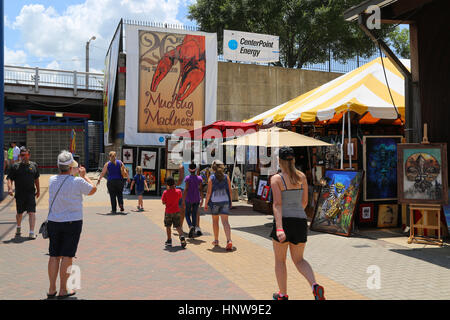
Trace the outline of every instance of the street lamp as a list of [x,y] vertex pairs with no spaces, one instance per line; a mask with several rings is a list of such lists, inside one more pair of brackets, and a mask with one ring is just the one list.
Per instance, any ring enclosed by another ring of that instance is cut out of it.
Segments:
[[89,46],[91,41],[96,40],[96,37],[94,36],[92,36],[86,44],[86,89],[89,89]]

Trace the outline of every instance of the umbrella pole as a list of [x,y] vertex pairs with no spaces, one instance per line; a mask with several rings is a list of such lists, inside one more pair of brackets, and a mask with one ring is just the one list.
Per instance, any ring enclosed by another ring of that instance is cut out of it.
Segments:
[[[349,156],[349,169],[353,168],[352,167],[352,160],[353,150],[353,146],[351,143],[351,123],[350,112],[346,112],[348,113],[348,145],[347,143],[348,150],[347,152]],[[349,152],[352,151],[351,153]]]
[[343,164],[344,152],[344,144],[345,126],[345,113],[343,113],[342,120],[342,131],[341,148],[341,158],[340,169],[343,169]]

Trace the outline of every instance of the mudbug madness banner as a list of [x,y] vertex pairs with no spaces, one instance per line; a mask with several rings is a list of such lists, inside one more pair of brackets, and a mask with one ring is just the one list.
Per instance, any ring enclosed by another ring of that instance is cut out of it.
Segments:
[[182,128],[188,130],[194,129],[194,121],[201,121],[203,125],[216,121],[217,81],[217,39],[216,34],[130,25],[125,24],[125,30],[127,58],[125,132],[125,145],[165,145],[165,138],[175,130]]

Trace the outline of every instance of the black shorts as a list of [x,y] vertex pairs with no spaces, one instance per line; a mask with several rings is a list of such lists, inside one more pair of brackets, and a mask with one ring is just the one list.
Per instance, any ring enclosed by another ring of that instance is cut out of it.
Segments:
[[33,213],[37,212],[36,211],[36,201],[34,193],[29,195],[16,197],[16,206],[17,214],[22,214],[26,211],[28,213],[32,212]]
[[82,229],[82,220],[77,221],[67,222],[58,222],[48,221],[49,248],[49,255],[52,257],[75,257]]
[[[286,236],[285,242],[289,242],[295,245],[301,243],[307,243],[307,232],[308,228],[307,223],[307,219],[291,218],[282,218],[282,222],[284,231]],[[279,242],[278,238],[276,234],[276,224],[274,219],[273,228],[270,237],[274,239],[275,241]]]

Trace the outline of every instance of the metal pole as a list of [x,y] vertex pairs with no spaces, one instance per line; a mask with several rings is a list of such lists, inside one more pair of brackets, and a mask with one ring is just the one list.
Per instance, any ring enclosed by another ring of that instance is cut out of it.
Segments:
[[4,194],[4,186],[3,182],[4,178],[4,154],[3,150],[4,144],[4,17],[4,1],[0,0],[0,11],[1,15],[0,28],[0,64],[2,67],[0,74],[0,144],[1,148],[0,161],[2,165],[0,171],[0,176],[1,180],[0,187],[0,200],[3,200]]

